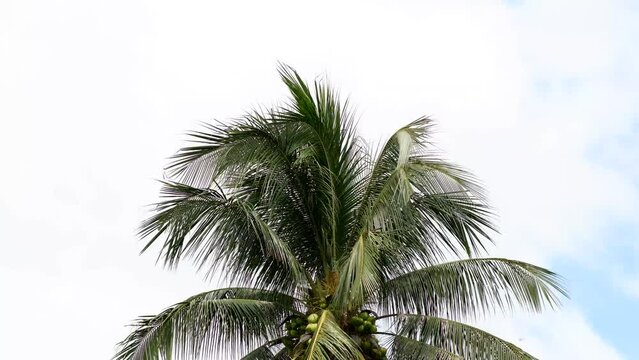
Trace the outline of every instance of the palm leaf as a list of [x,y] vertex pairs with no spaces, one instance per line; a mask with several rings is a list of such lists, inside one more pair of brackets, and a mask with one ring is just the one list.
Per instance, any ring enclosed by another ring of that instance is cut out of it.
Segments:
[[271,351],[269,347],[265,346],[260,346],[262,347],[257,348],[241,358],[241,360],[271,360],[275,358],[275,354]]
[[416,313],[426,315],[442,315],[447,318],[473,318],[486,313],[492,313],[496,310],[509,311],[516,305],[530,311],[541,311],[545,306],[554,307],[559,305],[559,296],[566,294],[558,276],[551,271],[523,262],[505,259],[485,258],[483,259],[467,259],[440,264],[406,274],[384,283],[377,294],[380,308],[388,313]]
[[451,251],[457,255],[465,254],[470,255],[479,253],[484,247],[483,242],[490,239],[487,230],[494,230],[491,220],[492,213],[486,204],[482,189],[474,177],[459,167],[442,160],[430,145],[429,138],[433,121],[427,118],[420,118],[397,131],[384,145],[371,168],[369,178],[358,214],[361,231],[367,231],[373,228],[398,231],[405,237],[396,239],[412,249],[423,263],[432,264],[444,258],[445,251]]
[[284,338],[279,338],[274,340],[273,340],[266,343],[245,355],[239,360],[273,360],[282,358],[279,352],[274,352],[273,348],[282,347],[278,346]]
[[193,145],[180,150],[169,168],[170,175],[175,177],[182,183],[198,188],[209,188],[212,184],[222,188],[234,198],[250,202],[254,206],[277,211],[271,211],[277,218],[279,226],[278,231],[288,231],[292,237],[286,240],[298,242],[305,249],[296,253],[312,273],[322,266],[321,260],[322,254],[318,253],[316,242],[321,237],[319,231],[312,199],[317,177],[310,173],[311,168],[308,161],[302,161],[309,149],[308,140],[309,134],[301,129],[299,124],[286,124],[274,119],[271,114],[255,112],[246,115],[229,125],[208,126],[204,131],[190,133]]
[[295,299],[287,295],[270,291],[245,288],[226,288],[203,293],[192,297],[169,308],[158,315],[140,317],[133,325],[135,329],[120,345],[120,350],[113,359],[118,360],[145,360],[205,358],[220,354],[229,357],[233,357],[247,349],[254,348],[268,340],[282,335],[282,330],[279,324],[290,314],[299,313],[300,303]]
[[367,297],[381,285],[381,273],[380,260],[383,255],[392,255],[381,253],[384,249],[382,239],[373,233],[367,233],[359,237],[348,257],[344,261],[339,273],[340,277],[339,283],[335,295],[335,307],[341,311],[355,310],[359,309],[364,303]]
[[314,83],[314,92],[308,87],[296,71],[285,65],[281,65],[279,69],[282,80],[291,92],[291,102],[274,116],[280,121],[301,125],[309,135],[309,145],[313,150],[313,160],[320,170],[315,175],[321,191],[317,192],[315,205],[319,210],[317,215],[321,216],[322,234],[319,244],[326,256],[327,266],[330,270],[335,269],[341,254],[350,244],[350,239],[356,230],[355,211],[361,197],[366,156],[363,145],[355,131],[354,122],[346,104],[341,104],[336,93],[325,84],[318,81]]
[[464,358],[440,348],[404,336],[392,334],[385,334],[387,335],[391,335],[390,348],[391,349],[389,359],[396,360],[464,360]]
[[143,251],[147,249],[157,240],[165,236],[161,254],[167,266],[175,267],[183,256],[193,257],[201,269],[206,266],[209,274],[222,267],[225,267],[225,276],[232,282],[266,288],[272,287],[282,291],[290,292],[307,283],[308,279],[303,266],[299,263],[289,246],[262,216],[266,212],[237,197],[227,197],[219,191],[194,188],[184,184],[165,182],[163,190],[165,200],[157,205],[157,214],[145,221],[140,231],[142,236],[153,235]]
[[[327,310],[322,311],[317,324],[317,329],[309,341],[303,349],[303,359],[308,360],[347,360],[364,359],[357,346],[348,334],[344,332],[336,322],[331,312]],[[294,358],[299,358],[295,355]]]
[[491,209],[485,202],[483,191],[471,175],[459,167],[429,155],[414,157],[410,166],[409,177],[413,179],[412,184],[418,191],[417,195],[413,197],[412,203],[428,224],[433,227],[438,242],[446,244],[449,249],[458,254],[455,245],[461,246],[467,256],[482,253],[485,249],[484,242],[491,241],[488,231],[497,231],[491,220],[493,215]]
[[488,360],[533,360],[537,359],[515,345],[477,328],[459,322],[431,316],[402,314],[396,317],[395,327],[399,335],[409,337],[456,354],[465,359]]

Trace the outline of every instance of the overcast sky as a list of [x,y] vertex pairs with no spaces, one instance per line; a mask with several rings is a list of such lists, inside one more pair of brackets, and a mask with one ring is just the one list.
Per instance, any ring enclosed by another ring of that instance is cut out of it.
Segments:
[[231,118],[258,104],[273,104],[286,94],[276,75],[277,60],[293,65],[309,80],[324,74],[357,106],[361,135],[376,142],[398,127],[424,114],[438,121],[437,142],[450,158],[472,170],[483,180],[500,215],[501,234],[491,253],[550,266],[565,276],[573,298],[559,311],[537,316],[521,315],[493,318],[480,324],[546,360],[597,359],[638,359],[636,324],[639,320],[639,226],[638,221],[639,149],[639,6],[636,1],[513,0],[509,1],[323,1],[312,4],[299,1],[75,1],[0,0],[0,285],[2,358],[12,359],[109,359],[128,330],[123,326],[139,315],[153,313],[194,293],[214,287],[187,265],[172,273],[155,266],[155,253],[138,256],[141,245],[134,236],[137,225],[149,213],[146,205],[156,201],[166,159],[185,143],[183,134],[203,121]]

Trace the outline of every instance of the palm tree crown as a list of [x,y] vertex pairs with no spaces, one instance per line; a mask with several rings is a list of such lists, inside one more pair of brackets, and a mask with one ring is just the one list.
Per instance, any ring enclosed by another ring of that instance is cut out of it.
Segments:
[[168,169],[171,180],[163,183],[162,198],[153,215],[141,225],[140,235],[148,240],[144,251],[157,242],[161,244],[160,258],[171,268],[187,257],[208,274],[222,274],[232,287],[201,293],[169,307],[158,315],[138,318],[134,330],[121,344],[115,360],[196,359],[399,359],[535,359],[520,348],[461,321],[518,307],[534,312],[558,305],[565,291],[555,273],[520,261],[481,257],[493,228],[490,209],[476,180],[463,169],[441,159],[430,144],[432,121],[423,117],[399,129],[383,146],[373,153],[356,133],[352,114],[325,83],[317,80],[310,88],[291,67],[280,66],[280,76],[292,95],[287,103],[271,110],[251,112],[230,124],[208,125],[204,131],[191,133],[193,144],[180,150]]

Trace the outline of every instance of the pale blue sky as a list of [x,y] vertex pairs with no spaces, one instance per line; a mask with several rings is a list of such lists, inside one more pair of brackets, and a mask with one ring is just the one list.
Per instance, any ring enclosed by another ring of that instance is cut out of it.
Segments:
[[475,172],[483,180],[500,215],[501,234],[492,253],[549,266],[565,276],[573,296],[560,311],[535,316],[521,315],[491,318],[478,324],[516,343],[545,360],[639,359],[634,328],[639,318],[639,167],[639,49],[639,4],[634,1],[517,0],[513,1],[325,1],[313,4],[290,0],[233,2],[183,1],[4,0],[0,2],[0,161],[3,165],[0,202],[0,283],[4,284],[0,307],[6,309],[0,334],[6,358],[110,358],[116,342],[128,333],[124,325],[138,315],[153,312],[211,286],[187,266],[171,274],[154,265],[153,255],[139,257],[135,229],[146,213],[145,205],[155,201],[165,161],[183,142],[183,133],[203,121],[233,117],[257,104],[273,103],[285,95],[274,68],[278,60],[291,64],[309,79],[324,73],[357,105],[362,135],[374,142],[422,114],[432,115],[438,122],[437,143],[450,157]]
[[[639,52],[634,44],[639,33],[639,6],[630,2],[612,4],[610,16],[614,24],[609,28],[593,28],[612,33],[611,38],[617,45],[606,50],[609,57],[608,65],[591,72],[573,73],[539,73],[534,84],[541,107],[555,96],[570,102],[570,98],[579,98],[579,93],[598,92],[600,87],[604,88],[605,96],[618,95],[619,97],[608,103],[602,99],[593,97],[592,101],[611,107],[596,119],[600,124],[593,129],[600,131],[583,148],[583,156],[594,166],[622,177],[628,187],[621,192],[635,200],[639,177],[637,162],[639,158],[639,107],[636,101],[639,91]],[[590,254],[575,256],[568,254],[552,257],[551,266],[566,277],[572,296],[572,303],[580,310],[596,332],[626,359],[639,359],[639,351],[636,346],[637,335],[632,326],[639,320],[639,230],[637,213],[633,211],[622,215],[603,211],[599,216],[600,226],[594,237],[601,246]],[[530,2],[518,1],[508,1],[516,12],[525,13]],[[606,193],[609,189],[591,188],[582,193],[586,199],[594,193]],[[570,29],[572,11],[567,7],[565,30]],[[594,51],[603,45],[594,41],[590,45]],[[616,131],[608,131],[613,124],[622,124]],[[582,33],[582,37],[587,40],[590,33]],[[574,104],[587,107],[592,104]],[[538,24],[543,25],[541,17]]]

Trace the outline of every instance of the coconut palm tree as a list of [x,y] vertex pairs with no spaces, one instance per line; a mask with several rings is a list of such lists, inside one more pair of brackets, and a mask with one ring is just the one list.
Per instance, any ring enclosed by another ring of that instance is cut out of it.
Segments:
[[207,274],[232,286],[201,293],[171,306],[157,315],[138,318],[133,331],[120,345],[116,360],[187,359],[467,359],[535,359],[519,347],[463,322],[516,308],[535,312],[557,306],[565,291],[556,274],[540,267],[514,260],[483,257],[494,229],[491,211],[475,178],[463,169],[440,158],[431,143],[432,121],[423,117],[401,128],[374,152],[355,133],[353,115],[324,81],[316,81],[310,88],[292,68],[282,65],[278,70],[291,95],[288,102],[272,109],[251,112],[229,124],[207,125],[203,131],[191,133],[193,144],[178,151],[168,169],[161,200],[141,227],[140,235],[149,241],[143,250],[161,242],[160,258],[171,268],[187,257]]

